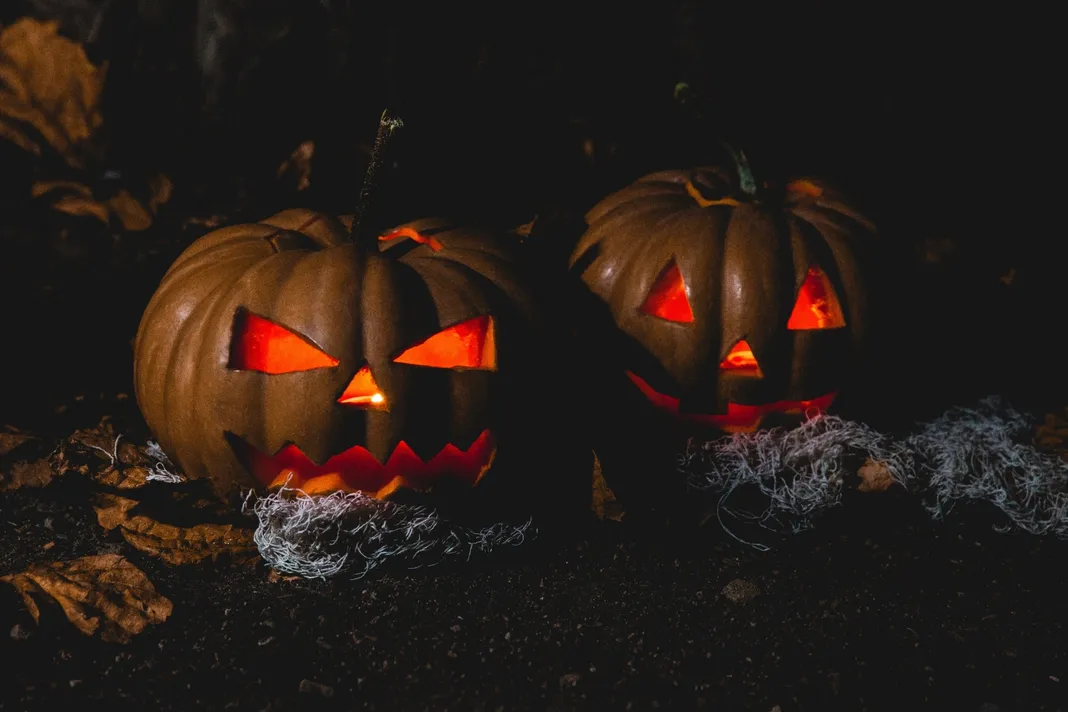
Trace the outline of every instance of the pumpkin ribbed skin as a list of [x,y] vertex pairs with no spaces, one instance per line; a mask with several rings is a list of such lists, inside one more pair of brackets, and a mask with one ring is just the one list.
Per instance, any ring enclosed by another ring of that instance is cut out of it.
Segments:
[[[346,224],[333,217],[304,210],[287,210],[259,223],[222,228],[196,240],[171,266],[145,310],[135,342],[134,377],[138,405],[162,448],[191,477],[210,477],[221,494],[254,484],[228,439],[235,436],[269,456],[293,443],[317,465],[353,445],[361,445],[383,464],[402,440],[425,462],[450,444],[463,450],[490,428],[502,453],[541,437],[529,414],[515,407],[546,386],[539,383],[542,324],[535,302],[507,246],[480,230],[450,227],[443,220],[420,220],[405,227],[433,234],[437,249],[404,237],[382,242],[382,254],[359,251],[349,242]],[[336,367],[276,374],[229,369],[235,314],[243,308],[296,332],[339,362]],[[397,354],[449,326],[488,313],[494,320],[497,370],[429,368],[393,362]],[[337,401],[354,374],[367,365],[388,402],[388,411],[345,406]]]
[[[570,267],[608,312],[616,334],[603,339],[613,367],[634,371],[656,391],[678,398],[681,412],[710,414],[725,413],[729,403],[755,405],[815,398],[837,390],[862,353],[867,331],[868,303],[865,271],[876,236],[874,225],[829,187],[816,181],[799,181],[769,200],[742,195],[728,171],[713,167],[653,173],[604,199],[586,214],[587,229],[571,255]],[[843,328],[791,330],[786,327],[808,269],[815,264],[822,268],[833,287],[847,322]],[[693,323],[676,323],[642,313],[641,307],[665,266],[674,261],[685,279]],[[764,377],[743,379],[718,367],[739,340],[747,341]]]

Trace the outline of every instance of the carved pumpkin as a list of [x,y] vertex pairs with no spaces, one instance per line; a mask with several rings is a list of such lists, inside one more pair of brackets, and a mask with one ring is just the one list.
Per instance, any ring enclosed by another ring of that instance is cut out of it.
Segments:
[[135,394],[146,421],[162,445],[188,475],[210,477],[220,492],[230,493],[239,485],[275,488],[286,481],[310,494],[357,490],[383,498],[399,491],[459,493],[491,479],[501,451],[530,463],[546,452],[544,429],[530,404],[556,385],[541,355],[550,351],[533,297],[508,247],[487,233],[434,219],[412,222],[381,235],[378,254],[353,246],[343,221],[306,210],[287,210],[259,223],[220,229],[196,240],[172,265],[144,313],[135,344]]
[[752,176],[712,167],[654,173],[606,198],[586,213],[587,229],[571,255],[570,267],[603,306],[616,334],[605,341],[606,363],[624,373],[629,387],[662,414],[686,428],[710,428],[731,432],[752,430],[830,407],[855,363],[866,332],[865,253],[874,241],[874,226],[829,187],[813,180],[795,181],[776,193],[761,194],[745,184]]

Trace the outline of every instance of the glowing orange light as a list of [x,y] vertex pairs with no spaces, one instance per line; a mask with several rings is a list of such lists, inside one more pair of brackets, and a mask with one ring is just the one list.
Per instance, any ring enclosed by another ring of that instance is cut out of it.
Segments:
[[402,227],[379,236],[379,241],[387,241],[402,237],[406,237],[418,243],[427,245],[432,251],[436,252],[444,249],[444,245],[432,236],[426,236],[409,227]]
[[694,323],[694,315],[688,298],[686,285],[676,262],[672,261],[662,272],[654,284],[649,294],[639,310],[644,313],[677,323]]
[[790,182],[786,186],[786,190],[791,193],[806,195],[812,197],[821,197],[823,194],[823,189],[816,184],[808,180],[801,179]]
[[686,422],[714,427],[728,433],[756,431],[760,426],[765,416],[777,413],[811,416],[828,410],[836,399],[838,392],[834,391],[815,398],[797,401],[781,401],[760,405],[752,405],[728,403],[726,413],[713,414],[697,413],[685,413],[680,411],[680,399],[656,391],[644,379],[627,370],[626,375],[644,395],[654,407]]
[[235,316],[229,368],[255,371],[271,374],[278,374],[334,367],[340,362],[324,352],[301,336],[269,320],[242,309]]
[[818,266],[811,266],[802,285],[787,325],[789,330],[807,330],[840,328],[846,325],[845,318],[830,281],[824,272]]
[[354,376],[339,399],[339,403],[356,406],[385,408],[385,397],[381,392],[368,366],[364,365]]
[[494,462],[497,446],[492,432],[486,429],[464,450],[451,443],[444,446],[437,454],[425,460],[412,450],[406,442],[400,440],[386,460],[382,463],[363,446],[355,445],[331,457],[322,464],[315,464],[294,444],[286,445],[274,456],[265,454],[241,439],[232,443],[237,455],[261,485],[272,490],[283,485],[301,489],[308,494],[320,494],[335,491],[360,491],[383,497],[400,487],[427,488],[442,480],[452,480],[472,486],[478,483]]
[[742,375],[757,378],[764,378],[758,362],[747,341],[743,339],[737,342],[719,365],[721,370],[733,372]]
[[488,315],[482,315],[447,328],[435,334],[424,341],[406,350],[393,360],[398,363],[439,368],[460,368],[490,370],[496,370],[496,358],[495,335],[493,318]]

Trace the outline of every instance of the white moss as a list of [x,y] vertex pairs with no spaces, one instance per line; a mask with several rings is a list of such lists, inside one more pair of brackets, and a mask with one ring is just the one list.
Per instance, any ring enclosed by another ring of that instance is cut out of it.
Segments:
[[[679,460],[679,468],[693,488],[717,496],[715,515],[725,531],[742,541],[729,527],[728,519],[755,521],[769,530],[798,532],[810,528],[817,517],[841,502],[846,462],[852,460],[850,466],[867,458],[885,463],[895,483],[924,496],[928,511],[937,519],[945,518],[958,500],[985,501],[1001,510],[1009,521],[1000,531],[1016,528],[1037,535],[1068,537],[1068,463],[1018,440],[1028,432],[1032,420],[995,398],[986,398],[973,408],[953,408],[904,439],[896,440],[865,425],[826,415],[813,417],[793,430],[778,429],[730,436],[703,443],[691,441]],[[763,511],[753,512],[730,506],[730,497],[742,486],[759,491],[768,504]],[[744,542],[762,550],[769,548],[762,544]]]
[[435,511],[424,507],[383,502],[359,493],[336,493],[312,497],[297,489],[285,487],[262,497],[249,493],[244,510],[253,512],[259,523],[253,538],[265,561],[278,571],[310,578],[328,578],[344,573],[358,579],[387,561],[406,564],[411,569],[430,566],[455,557],[467,559],[503,546],[518,546],[537,534],[530,521],[518,525],[499,523],[479,530],[455,525],[441,519]]

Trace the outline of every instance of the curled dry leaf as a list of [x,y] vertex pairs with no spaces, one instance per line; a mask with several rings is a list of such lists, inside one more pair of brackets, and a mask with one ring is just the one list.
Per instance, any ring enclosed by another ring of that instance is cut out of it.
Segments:
[[96,67],[88,60],[83,47],[58,34],[58,21],[43,22],[30,18],[23,18],[0,31],[0,138],[6,138],[27,151],[40,155],[45,145],[49,145],[74,168],[85,168],[88,159],[100,153],[95,141],[96,131],[103,123],[100,101],[107,66]]
[[46,486],[50,483],[54,475],[50,457],[31,462],[16,462],[5,472],[0,474],[0,491],[13,490],[23,487],[37,488]]
[[600,462],[595,453],[592,470],[592,481],[593,491],[591,508],[595,515],[602,520],[621,521],[625,513],[622,505],[604,479]]
[[120,488],[138,487],[144,485],[156,463],[143,450],[128,442],[123,442],[115,433],[111,424],[105,419],[95,428],[79,430],[64,440],[47,456],[33,461],[17,462],[9,467],[6,462],[0,476],[0,490],[8,490],[23,487],[42,487],[48,485],[54,477],[63,475],[72,470],[90,477],[100,484]]
[[303,578],[297,575],[289,575],[283,574],[272,568],[267,575],[267,581],[271,583],[299,581]]
[[36,436],[30,435],[22,432],[14,428],[7,428],[4,432],[0,432],[0,457],[8,456],[7,455],[28,442],[34,441],[38,439]]
[[[88,475],[98,484],[123,489],[137,488],[145,485],[156,463],[143,449],[121,438],[106,418],[95,427],[76,431],[69,437],[65,446],[59,450],[53,458],[54,462],[61,458],[69,470],[72,455],[81,464],[73,469]],[[77,453],[68,452],[68,447]]]
[[132,513],[138,501],[113,495],[100,495],[95,506],[99,524],[109,531],[118,527],[126,541],[140,551],[160,558],[169,564],[176,565],[197,563],[209,558],[214,561],[221,556],[228,556],[238,561],[245,561],[258,555],[252,531],[229,524],[205,523],[186,528],[159,522],[147,516]]
[[204,217],[191,217],[186,219],[183,224],[184,227],[193,226],[208,228],[213,229],[224,224],[227,220],[224,216],[214,215]]
[[151,226],[160,206],[169,202],[173,189],[173,184],[165,175],[159,174],[150,183],[147,201],[143,202],[134,197],[125,189],[102,201],[97,200],[88,186],[73,181],[38,181],[32,186],[31,193],[34,198],[46,198],[50,200],[54,209],[75,216],[93,217],[107,225],[121,226],[124,230],[133,232],[145,230]]
[[1063,414],[1046,414],[1043,423],[1037,427],[1034,438],[1035,443],[1038,448],[1048,452],[1058,454],[1068,461],[1068,407],[1066,407]]
[[878,462],[868,459],[859,469],[857,475],[861,479],[856,491],[863,492],[879,492],[884,491],[894,484],[894,480],[886,463]]
[[[0,491],[25,487],[44,487],[53,479],[72,470],[89,477],[98,484],[121,489],[130,489],[144,486],[152,479],[173,482],[180,481],[180,477],[166,469],[143,448],[121,438],[105,418],[94,428],[78,430],[61,442],[48,456],[35,461],[19,462],[9,465],[5,461],[0,472]],[[43,447],[50,447],[51,443],[44,443]]]
[[300,144],[293,152],[279,167],[276,174],[277,179],[287,178],[294,182],[296,191],[302,191],[310,187],[311,162],[314,154],[315,146],[313,141],[309,140]]
[[47,441],[39,437],[25,433],[11,426],[5,426],[0,433],[0,491],[13,490],[22,487],[43,487],[52,480],[53,472],[49,457],[39,457],[50,446]]
[[521,238],[525,239],[529,237],[532,231],[534,225],[537,220],[537,215],[528,222],[514,228],[513,232]]
[[59,605],[70,622],[87,635],[99,634],[103,641],[125,643],[149,625],[161,623],[169,617],[173,608],[172,602],[157,592],[144,573],[119,554],[105,554],[49,564],[36,564],[21,573],[0,577],[0,581],[13,585],[36,622],[40,623],[39,602],[50,597]]

